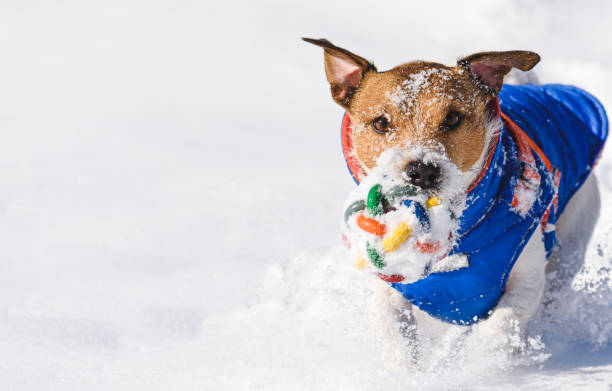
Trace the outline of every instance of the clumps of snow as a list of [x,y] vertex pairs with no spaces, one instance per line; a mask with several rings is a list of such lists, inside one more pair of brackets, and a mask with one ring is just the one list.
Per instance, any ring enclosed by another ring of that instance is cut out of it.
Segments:
[[535,329],[540,333],[547,336],[554,348],[558,348],[559,341],[563,341],[563,347],[574,345],[585,346],[594,351],[609,347],[612,343],[612,256],[608,247],[609,239],[612,234],[612,228],[607,233],[594,238],[593,243],[583,256],[580,243],[562,243],[557,259],[553,260],[555,268],[547,274],[547,284]]
[[402,84],[397,85],[393,91],[387,94],[387,97],[392,104],[401,109],[401,111],[407,114],[412,113],[412,109],[421,91],[426,88],[433,87],[435,91],[440,89],[436,86],[432,86],[431,79],[432,75],[436,75],[443,80],[450,80],[452,73],[449,69],[429,68],[407,76],[409,77],[400,83]]
[[519,182],[519,185],[516,186],[514,195],[518,201],[517,205],[513,207],[516,212],[524,218],[528,213],[531,209],[537,198],[537,187],[533,187],[527,186]]
[[[364,205],[371,189],[377,185],[381,185],[381,191],[388,203],[385,213],[374,214],[366,208],[346,216],[342,223],[344,236],[358,267],[363,268],[369,273],[403,277],[402,283],[410,283],[424,277],[433,270],[448,271],[467,266],[464,260],[445,260],[455,242],[458,220],[465,206],[465,187],[461,172],[439,149],[420,145],[409,147],[394,147],[382,153],[375,168],[371,170],[358,187],[351,192],[345,203],[345,209],[360,202]],[[423,191],[409,184],[405,171],[406,163],[419,161],[436,165],[440,168],[440,188],[434,191]],[[373,220],[386,227],[386,233],[381,236],[364,230],[357,221],[363,217]],[[409,236],[393,249],[389,249],[387,241],[407,226],[409,227]],[[415,194],[396,196],[397,190],[404,188],[413,189]],[[380,255],[383,265],[372,259],[372,252]]]
[[[484,336],[479,322],[473,326],[452,325],[437,337],[430,337],[414,329],[409,317],[401,321],[385,319],[385,324],[406,330],[404,340],[382,336],[368,304],[374,299],[369,276],[352,267],[352,256],[338,245],[323,254],[307,252],[270,264],[255,295],[242,309],[207,318],[203,323],[200,338],[187,344],[179,354],[169,355],[163,350],[162,363],[169,373],[186,371],[183,357],[191,358],[201,368],[196,372],[186,372],[188,384],[196,383],[214,386],[220,389],[285,389],[288,383],[296,390],[376,389],[401,390],[415,388],[426,390],[453,389],[483,390],[524,388],[534,384],[543,389],[571,379],[579,385],[592,380],[592,376],[606,377],[610,367],[598,364],[608,359],[612,335],[609,315],[612,311],[612,290],[609,267],[612,254],[607,236],[600,235],[587,253],[587,261],[567,285],[547,292],[537,315],[525,333],[520,330],[516,319],[509,317],[500,333]],[[122,371],[139,369],[138,365],[122,362]],[[138,364],[150,350],[129,357]],[[565,244],[569,258],[573,252],[573,244]],[[581,363],[590,363],[587,369],[574,368]],[[379,350],[395,353],[383,358]],[[549,275],[549,281],[555,280],[558,275]],[[607,348],[600,353],[590,350]]]
[[430,272],[446,272],[455,270],[466,267],[469,267],[469,261],[467,255],[463,254],[454,254],[446,257],[433,265]]
[[[521,337],[517,324],[510,321],[504,334],[488,336],[485,340],[477,331],[465,326],[452,326],[436,339],[417,334],[408,314],[403,321],[398,321],[390,311],[384,320],[381,313],[372,314],[371,303],[384,305],[387,300],[376,298],[370,287],[370,278],[351,266],[347,253],[338,246],[323,254],[302,253],[284,261],[272,264],[267,269],[256,295],[243,309],[205,320],[201,339],[195,343],[199,347],[205,347],[207,352],[198,362],[202,368],[198,376],[217,382],[218,389],[251,389],[261,385],[266,389],[284,389],[288,383],[298,390],[377,389],[401,390],[413,388],[432,390],[452,388],[487,389],[496,382],[507,381],[508,372],[516,367],[537,366],[548,356],[539,336]],[[392,328],[402,328],[407,335],[403,338],[394,338],[381,332],[380,323]]]

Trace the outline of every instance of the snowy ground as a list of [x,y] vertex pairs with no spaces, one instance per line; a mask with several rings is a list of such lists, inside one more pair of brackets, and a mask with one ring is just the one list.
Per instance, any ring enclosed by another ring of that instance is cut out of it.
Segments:
[[0,0],[0,126],[0,330],[0,390],[278,390],[461,389],[609,389],[612,379],[612,202],[612,149],[607,149],[597,169],[602,190],[602,213],[584,265],[573,282],[554,294],[529,334],[542,340],[523,355],[512,357],[489,355],[472,346],[461,353],[443,341],[429,351],[430,361],[411,371],[394,371],[382,365],[363,305],[369,294],[339,243],[338,228],[342,203],[353,186],[341,156],[338,136],[342,111],[330,99],[323,72],[321,51],[298,40],[300,36],[326,37],[372,60],[383,69],[414,58],[450,63],[459,56],[482,50],[527,49],[539,52],[543,59],[537,69],[540,81],[574,83],[596,94],[608,108],[612,107],[612,53],[609,42],[612,7],[608,2],[470,2],[378,2],[376,6],[361,1],[289,3],[285,1],[236,2],[149,1],[43,2]]

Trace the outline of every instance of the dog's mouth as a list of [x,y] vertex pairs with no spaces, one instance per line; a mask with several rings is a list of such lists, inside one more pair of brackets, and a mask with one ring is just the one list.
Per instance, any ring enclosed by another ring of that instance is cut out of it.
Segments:
[[355,257],[356,266],[361,269],[366,268],[386,282],[408,284],[426,277],[430,274],[448,268],[443,266],[454,245],[460,217],[465,205],[466,193],[462,173],[440,148],[431,148],[417,145],[410,148],[394,147],[381,154],[375,167],[369,171],[347,201],[344,217],[346,241]]
[[[380,241],[370,238],[370,244],[384,260],[384,266],[377,266],[375,270],[380,278],[391,283],[409,283],[417,281],[438,270],[452,249],[459,216],[463,208],[466,193],[461,171],[447,156],[441,148],[418,145],[395,147],[384,152],[379,158],[376,165],[362,182],[363,190],[362,199],[367,198],[366,190],[380,184],[384,195],[381,202],[382,215],[370,216],[386,226],[387,232],[380,237]],[[397,249],[387,243],[401,236],[399,227],[403,224],[409,225],[411,232]]]

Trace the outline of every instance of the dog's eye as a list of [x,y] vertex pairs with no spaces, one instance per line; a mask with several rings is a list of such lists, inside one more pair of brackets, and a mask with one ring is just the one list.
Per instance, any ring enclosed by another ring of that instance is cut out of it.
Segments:
[[375,118],[372,122],[372,126],[375,131],[380,134],[384,134],[388,131],[389,127],[389,123],[388,119],[384,116],[380,116]]
[[441,127],[445,130],[453,130],[457,128],[458,128],[462,121],[463,117],[459,112],[453,110],[448,113]]

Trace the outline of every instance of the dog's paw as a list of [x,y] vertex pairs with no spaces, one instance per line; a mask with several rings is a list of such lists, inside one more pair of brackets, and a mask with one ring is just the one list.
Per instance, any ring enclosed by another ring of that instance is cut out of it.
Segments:
[[519,318],[513,309],[509,307],[503,307],[495,310],[491,316],[473,326],[473,334],[476,340],[484,346],[487,350],[496,351],[501,351],[509,353],[519,352],[525,344],[522,336],[523,332]]
[[483,336],[490,337],[503,333],[515,331],[518,329],[519,319],[517,315],[513,309],[509,307],[496,308],[493,313],[486,319],[476,324],[476,328]]

